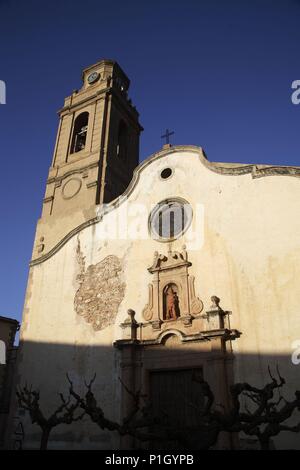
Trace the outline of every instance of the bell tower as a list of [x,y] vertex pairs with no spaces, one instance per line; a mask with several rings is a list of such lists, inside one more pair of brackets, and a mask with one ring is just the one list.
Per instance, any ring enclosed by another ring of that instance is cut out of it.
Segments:
[[63,108],[59,110],[59,124],[53,158],[47,181],[42,216],[38,223],[32,260],[42,257],[54,248],[70,232],[77,227],[94,218],[96,206],[103,203],[108,203],[123,193],[131,180],[134,168],[138,165],[139,155],[139,136],[142,129],[139,123],[139,115],[128,96],[128,92],[130,81],[117,63],[110,60],[103,60],[83,70],[81,89],[75,91],[65,99]]

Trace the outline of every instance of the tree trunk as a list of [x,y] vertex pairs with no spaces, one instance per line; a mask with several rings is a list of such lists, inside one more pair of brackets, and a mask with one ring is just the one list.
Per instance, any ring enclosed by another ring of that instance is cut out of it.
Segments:
[[42,434],[40,446],[40,450],[47,450],[47,447],[50,434],[51,430],[52,429],[47,427],[43,429],[42,430]]
[[260,442],[261,450],[270,450],[270,445],[269,438],[260,438],[259,440]]

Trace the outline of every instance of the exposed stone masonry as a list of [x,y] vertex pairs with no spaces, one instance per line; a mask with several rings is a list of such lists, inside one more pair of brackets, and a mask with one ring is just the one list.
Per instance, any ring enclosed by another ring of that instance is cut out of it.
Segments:
[[101,330],[114,323],[118,310],[120,304],[123,300],[126,286],[122,279],[123,272],[121,262],[119,258],[113,255],[109,255],[97,264],[88,266],[86,270],[84,260],[80,251],[80,244],[77,250],[77,257],[81,271],[80,275],[76,278],[79,280],[80,286],[75,295],[74,302],[75,311],[85,319],[89,323],[90,323],[95,331]]

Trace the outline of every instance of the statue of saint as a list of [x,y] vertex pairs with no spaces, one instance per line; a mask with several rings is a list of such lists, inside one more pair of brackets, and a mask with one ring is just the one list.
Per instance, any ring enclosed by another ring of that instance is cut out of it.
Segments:
[[169,286],[166,293],[166,319],[172,319],[176,320],[179,315],[179,300],[177,294],[173,289],[171,286]]

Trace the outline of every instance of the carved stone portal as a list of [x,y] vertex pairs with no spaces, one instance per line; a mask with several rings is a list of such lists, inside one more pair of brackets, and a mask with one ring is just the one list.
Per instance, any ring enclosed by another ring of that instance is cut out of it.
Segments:
[[192,263],[188,261],[188,255],[184,245],[181,252],[169,250],[167,255],[160,254],[155,251],[153,264],[147,269],[154,277],[152,282],[149,286],[149,300],[143,311],[143,316],[146,321],[151,321],[154,328],[158,328],[162,322],[172,320],[182,320],[184,324],[188,325],[194,317],[199,316],[203,308],[203,303],[195,294],[195,289],[194,284],[195,278],[189,274],[188,270]]

